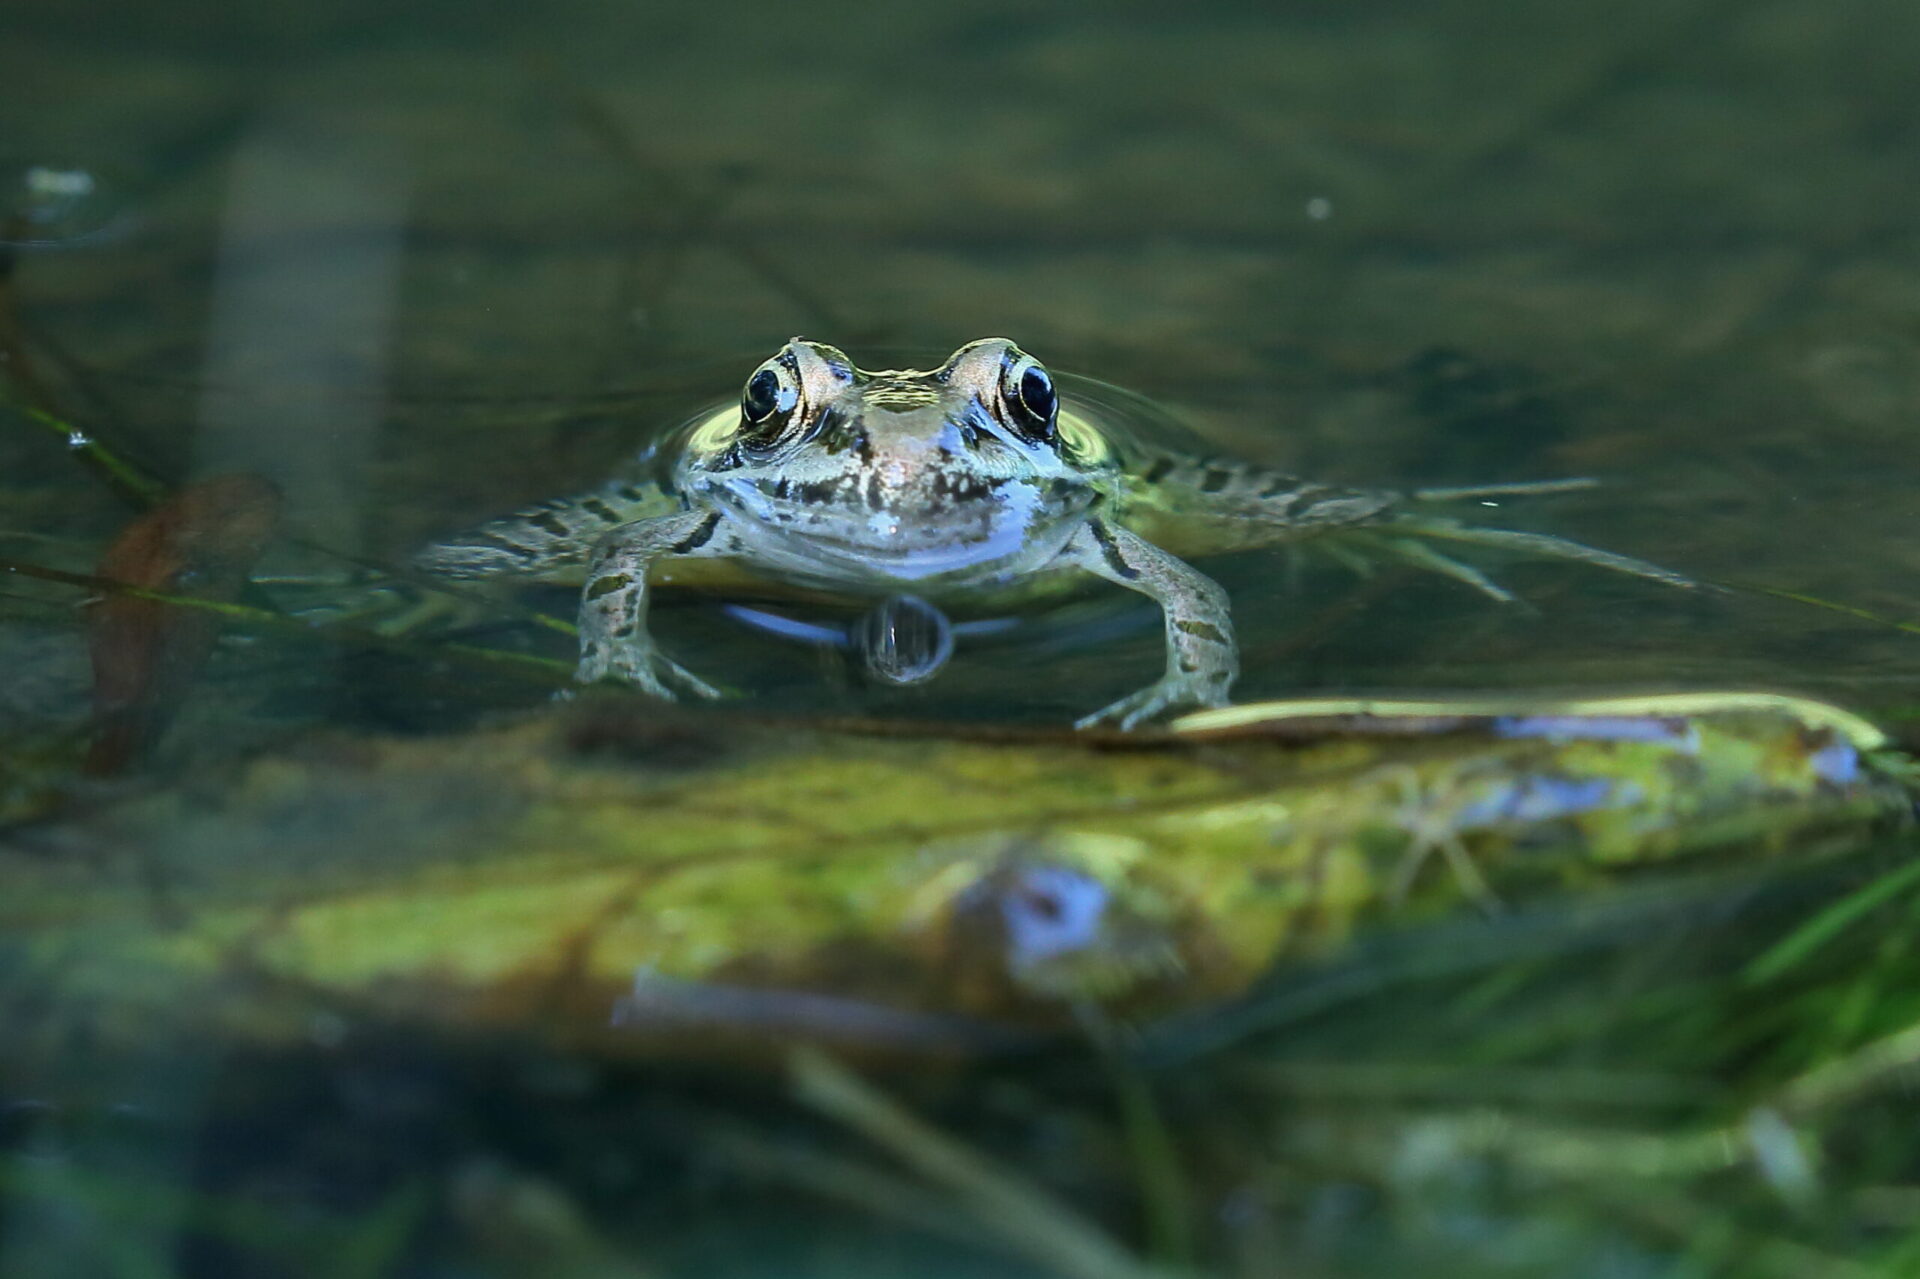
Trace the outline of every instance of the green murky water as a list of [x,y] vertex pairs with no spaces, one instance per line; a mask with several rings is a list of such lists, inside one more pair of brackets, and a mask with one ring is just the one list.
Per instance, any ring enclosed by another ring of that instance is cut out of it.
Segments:
[[[1913,1050],[1916,906],[1904,838],[1853,822],[1656,879],[1554,870],[1557,897],[1494,883],[1495,906],[1430,873],[1431,909],[1290,971],[1239,1020],[1117,1024],[1088,1004],[1062,1040],[981,1061],[872,1062],[866,1094],[814,1059],[615,1047],[572,1031],[564,969],[529,988],[509,962],[540,891],[592,938],[614,849],[642,838],[653,795],[690,842],[799,840],[816,859],[872,847],[939,882],[965,824],[890,782],[898,815],[864,792],[882,763],[1023,816],[1013,834],[1044,841],[1066,817],[1166,852],[1113,805],[1271,802],[1271,764],[1213,750],[1092,759],[1044,732],[1145,682],[1162,659],[1154,617],[1108,594],[957,654],[927,686],[875,688],[841,659],[742,628],[704,599],[659,606],[661,641],[753,698],[747,713],[656,715],[615,700],[556,718],[550,668],[462,656],[447,645],[567,663],[573,641],[525,616],[572,611],[567,591],[532,591],[387,643],[300,632],[436,533],[588,483],[800,332],[873,364],[1004,333],[1049,363],[1163,400],[1220,449],[1338,483],[1415,487],[1595,475],[1599,488],[1488,509],[1486,520],[1630,552],[1729,589],[1691,594],[1557,563],[1491,564],[1525,604],[1501,608],[1436,577],[1250,553],[1205,565],[1232,591],[1246,653],[1240,697],[1760,688],[1835,701],[1904,736],[1920,705],[1919,564],[1908,529],[1920,384],[1914,96],[1920,10],[1872,0],[1536,6],[1503,3],[1081,6],[571,5],[492,14],[464,7],[23,4],[0,12],[0,178],[14,194],[0,340],[0,559],[84,577],[137,510],[93,462],[110,455],[167,484],[244,470],[278,483],[286,514],[242,605],[279,616],[229,627],[153,756],[111,780],[78,776],[92,695],[85,586],[10,573],[0,585],[0,900],[0,1273],[117,1275],[1906,1274],[1920,1267],[1920,1162],[1896,1083]],[[823,719],[1022,727],[1042,737],[899,748],[816,729]],[[870,900],[868,880],[739,891],[738,915]],[[816,989],[870,992],[875,958],[808,952]],[[803,770],[812,811],[735,800],[782,769]],[[275,985],[232,961],[267,936]]]

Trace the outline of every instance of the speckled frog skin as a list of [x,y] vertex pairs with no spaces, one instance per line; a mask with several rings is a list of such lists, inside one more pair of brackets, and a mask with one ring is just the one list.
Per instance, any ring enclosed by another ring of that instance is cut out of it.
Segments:
[[1045,367],[1008,340],[971,341],[933,370],[862,370],[835,347],[796,338],[749,375],[739,400],[703,415],[668,446],[677,450],[656,478],[615,482],[593,492],[532,507],[427,548],[417,562],[428,571],[465,579],[506,575],[558,581],[582,580],[579,682],[616,678],[661,698],[718,696],[717,690],[664,654],[646,629],[649,579],[675,558],[719,558],[785,584],[877,598],[906,593],[937,602],[974,594],[1004,594],[1086,573],[1153,598],[1164,613],[1166,668],[1157,681],[1078,722],[1132,727],[1174,708],[1225,705],[1238,672],[1238,655],[1225,591],[1181,558],[1342,533],[1356,549],[1393,554],[1507,600],[1509,595],[1473,568],[1433,550],[1435,541],[1467,542],[1579,560],[1680,585],[1688,579],[1650,564],[1544,535],[1471,527],[1408,509],[1421,501],[1561,489],[1569,483],[1405,492],[1320,485],[1253,465],[1132,444],[1101,419],[1097,406],[1065,399]]

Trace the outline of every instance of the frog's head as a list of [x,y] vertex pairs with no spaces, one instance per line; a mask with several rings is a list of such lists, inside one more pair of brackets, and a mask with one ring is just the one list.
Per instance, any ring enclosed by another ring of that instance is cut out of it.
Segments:
[[839,569],[868,567],[885,576],[913,578],[1049,558],[1074,528],[1074,519],[1099,499],[1111,463],[1095,436],[1063,419],[1053,380],[1042,365],[1006,339],[984,339],[964,345],[936,370],[862,371],[835,347],[795,338],[747,378],[738,408],[717,412],[695,425],[676,476],[686,492],[704,495],[737,519],[742,534],[770,549]]

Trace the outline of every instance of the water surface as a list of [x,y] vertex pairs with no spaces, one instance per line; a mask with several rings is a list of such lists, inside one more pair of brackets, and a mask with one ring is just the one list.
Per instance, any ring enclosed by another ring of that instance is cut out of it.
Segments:
[[[564,3],[510,14],[454,5],[27,4],[0,15],[0,176],[86,174],[72,206],[10,229],[10,397],[45,402],[162,482],[252,470],[284,490],[288,533],[261,565],[279,577],[395,562],[437,532],[588,483],[798,333],[865,353],[946,350],[985,334],[1171,404],[1217,447],[1339,483],[1420,486],[1594,475],[1598,489],[1486,508],[1484,519],[1633,553],[1733,590],[1690,594],[1557,563],[1490,564],[1526,605],[1500,608],[1442,579],[1252,554],[1207,564],[1236,595],[1250,698],[1321,692],[1758,687],[1826,696],[1900,729],[1920,702],[1920,637],[1901,629],[1920,579],[1911,531],[1916,364],[1916,9],[1882,0],[1535,6],[1494,1],[1094,7]],[[791,1112],[775,1075],[734,1079],[460,1042],[399,1025],[308,1056],[240,1044],[38,1045],[0,1075],[10,1194],[0,1255],[23,1274],[525,1273],[529,1255],[577,1274],[1009,1274],[1004,1249],[954,1238],[797,1159],[824,1121]],[[1377,1110],[1309,1074],[1326,1061],[1424,1069],[1468,1026],[1466,1058],[1613,1073],[1598,1110],[1643,1087],[1640,1116],[1737,1114],[1739,1033],[1640,1079],[1601,1042],[1554,1036],[1614,993],[1561,972],[1542,994],[1507,967],[1462,1004],[1411,998],[1316,1027],[1309,1063],[1157,1080],[1197,1211],[1176,1229],[1112,1097],[1131,1095],[1080,1059],[959,1082],[925,1103],[1143,1254],[1248,1276],[1309,1263],[1331,1274],[1405,1273],[1410,1258],[1470,1274],[1794,1273],[1788,1251],[1912,1238],[1911,1158],[1861,1135],[1886,1173],[1873,1211],[1774,1240],[1762,1177],[1680,1222],[1582,1185],[1544,1206],[1447,1198],[1415,1166],[1488,1169],[1461,1130],[1396,1130],[1385,1112],[1422,1091],[1399,1076]],[[191,798],[239,757],[391,733],[448,735],[544,704],[552,681],[274,634],[220,646],[136,790]],[[960,648],[937,681],[903,690],[862,684],[841,661],[740,628],[703,603],[659,610],[660,639],[773,712],[1057,725],[1144,682],[1161,661],[1154,619],[1093,588],[1095,614]],[[0,409],[0,556],[84,575],[134,512],[54,429]],[[0,724],[53,791],[68,787],[60,742],[89,712],[80,591],[13,580],[0,602]],[[1748,1027],[1750,1012],[1653,979],[1672,960],[1671,939],[1609,951],[1614,992],[1660,987],[1648,1005]],[[427,860],[461,847],[449,810],[392,798],[390,846]],[[476,622],[471,641],[565,662],[571,641],[504,610]],[[1888,1029],[1893,978],[1858,955],[1837,1024]],[[1282,1113],[1293,1091],[1345,1099],[1267,1143],[1237,1144],[1233,1115]],[[1404,1141],[1397,1181],[1368,1181],[1325,1124]],[[350,859],[368,824],[303,808],[299,846]],[[642,765],[700,767],[698,730],[639,745]],[[1786,909],[1711,945],[1751,956],[1794,922]],[[567,593],[532,591],[520,603],[566,615]],[[127,793],[104,784],[72,802],[113,806]],[[708,1163],[709,1123],[734,1154]]]

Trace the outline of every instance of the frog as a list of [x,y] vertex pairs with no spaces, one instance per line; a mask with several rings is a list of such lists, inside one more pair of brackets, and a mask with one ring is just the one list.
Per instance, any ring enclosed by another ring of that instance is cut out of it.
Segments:
[[1383,553],[1453,578],[1503,603],[1516,598],[1473,565],[1438,548],[1457,543],[1570,560],[1690,589],[1694,580],[1650,562],[1547,534],[1477,526],[1430,510],[1431,504],[1565,491],[1594,483],[1585,479],[1410,490],[1321,484],[1270,466],[1148,438],[1125,423],[1156,412],[1141,399],[1089,379],[1058,378],[1009,338],[971,340],[933,369],[860,369],[840,348],[796,336],[748,374],[740,393],[649,444],[620,475],[588,492],[538,503],[427,546],[414,560],[420,570],[454,579],[513,578],[580,585],[577,684],[614,680],[661,699],[721,697],[722,691],[666,654],[648,630],[649,595],[701,561],[721,561],[750,579],[851,599],[1018,600],[1060,591],[1092,577],[1147,597],[1160,607],[1165,668],[1155,681],[1076,721],[1076,727],[1134,729],[1179,710],[1226,706],[1241,665],[1227,592],[1187,561],[1200,556],[1337,537],[1351,554]]

